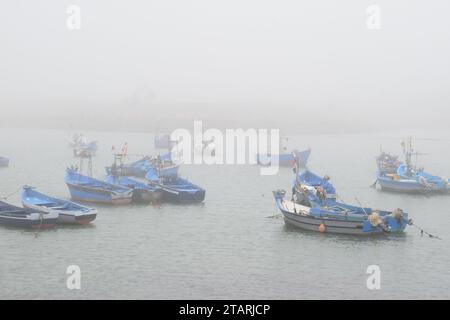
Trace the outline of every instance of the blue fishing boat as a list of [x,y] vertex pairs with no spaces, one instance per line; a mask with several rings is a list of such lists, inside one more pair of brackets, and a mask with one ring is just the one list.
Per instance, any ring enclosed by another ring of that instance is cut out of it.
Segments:
[[321,201],[316,203],[312,199],[313,207],[306,206],[285,198],[285,191],[281,190],[273,191],[275,199],[276,205],[283,215],[285,223],[307,230],[325,233],[330,233],[352,235],[365,235],[384,234],[399,233],[403,231],[408,224],[412,224],[412,221],[408,219],[408,214],[400,209],[389,211],[374,210],[370,208],[358,207],[340,203],[330,199],[326,200],[326,206]]
[[67,185],[72,199],[80,201],[101,203],[110,204],[129,204],[132,200],[133,191],[130,188],[118,185],[95,179],[89,176],[79,173],[76,169],[70,168],[66,170],[65,182]]
[[416,158],[419,153],[413,151],[411,139],[410,137],[407,141],[402,143],[403,149],[405,156],[405,163],[399,161],[395,161],[395,165],[389,165],[391,161],[387,161],[389,164],[380,165],[377,160],[378,169],[376,182],[373,184],[374,188],[378,182],[382,190],[398,192],[413,193],[450,193],[450,180],[446,178],[441,177],[424,172],[423,168],[417,168],[417,166],[412,164],[412,156],[415,154]]
[[175,177],[163,177],[159,175],[157,169],[153,168],[147,173],[146,178],[151,184],[158,187],[162,189],[163,193],[162,198],[163,201],[181,203],[196,203],[203,202],[205,198],[206,191],[202,188],[192,183],[186,179],[181,178],[177,176]]
[[133,190],[132,200],[135,202],[146,203],[156,203],[160,201],[163,193],[162,189],[157,186],[146,183],[127,177],[123,177],[115,175],[107,175],[106,181],[114,184],[124,186]]
[[172,157],[171,152],[160,155],[157,156],[152,163],[152,167],[156,169],[157,173],[160,178],[175,178],[178,176],[178,172],[180,165],[180,164],[175,163],[172,161]]
[[114,163],[110,166],[105,168],[108,175],[131,176],[136,177],[140,177],[144,178],[146,174],[153,166],[154,160],[149,156],[145,156],[138,160],[130,163],[123,163],[122,155],[118,154],[120,155],[116,155]]
[[58,216],[57,222],[64,224],[88,224],[96,218],[97,214],[97,210],[66,200],[51,197],[37,191],[34,187],[24,186],[22,193],[22,203],[24,207],[34,210],[38,212],[42,212],[47,214],[52,213],[56,213]]
[[446,193],[450,192],[450,180],[421,171],[416,171],[405,164],[403,164],[398,167],[396,174],[381,172],[377,172],[377,182],[380,186],[382,190],[400,192],[423,193]]
[[58,213],[53,212],[46,214],[42,212],[37,211],[25,208],[22,208],[0,201],[0,225],[10,227],[41,229],[53,228],[56,224],[58,217]]
[[5,157],[0,157],[0,167],[8,167],[9,165],[9,159]]

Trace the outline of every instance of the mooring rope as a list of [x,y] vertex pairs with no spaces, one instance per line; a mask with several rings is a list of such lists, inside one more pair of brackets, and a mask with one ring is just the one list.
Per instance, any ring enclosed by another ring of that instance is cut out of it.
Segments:
[[411,225],[415,227],[420,230],[421,234],[422,237],[424,233],[430,237],[428,238],[435,238],[441,240],[443,240],[439,237],[434,235],[427,232],[422,228],[415,224],[411,221],[410,225]]

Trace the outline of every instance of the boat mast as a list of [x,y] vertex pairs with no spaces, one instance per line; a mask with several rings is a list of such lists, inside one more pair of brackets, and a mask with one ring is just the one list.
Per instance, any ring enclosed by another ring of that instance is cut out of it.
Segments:
[[412,169],[412,164],[411,160],[413,148],[412,150],[412,140],[411,136],[409,136],[402,142],[403,152],[405,156],[405,160],[408,170],[408,171]]
[[88,158],[88,162],[87,175],[91,177],[92,177],[93,173],[92,159],[92,155],[90,153],[86,155],[81,155],[80,158],[80,173],[83,174],[84,168],[84,159]]

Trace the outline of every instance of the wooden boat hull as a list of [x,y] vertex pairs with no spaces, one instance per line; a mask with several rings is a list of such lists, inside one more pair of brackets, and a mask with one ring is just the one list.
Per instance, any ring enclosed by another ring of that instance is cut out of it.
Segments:
[[78,212],[69,212],[62,210],[53,210],[45,209],[39,206],[23,203],[24,207],[45,213],[49,213],[54,212],[58,214],[57,223],[60,224],[80,224],[84,225],[89,223],[96,219],[97,211],[93,210],[88,213]]
[[71,199],[77,201],[97,203],[118,205],[127,204],[131,203],[132,199],[132,191],[124,195],[114,193],[110,191],[98,189],[91,188],[70,183],[66,182],[71,196]]
[[75,171],[68,168],[65,181],[71,195],[71,199],[76,201],[97,203],[119,205],[132,203],[132,189],[123,186],[117,185],[82,175]]
[[41,212],[47,214],[55,213],[58,217],[57,222],[59,224],[86,224],[96,219],[97,214],[97,210],[72,202],[65,200],[54,198],[41,193],[35,190],[35,188],[28,186],[24,186],[22,193],[22,203],[24,207],[37,212]]

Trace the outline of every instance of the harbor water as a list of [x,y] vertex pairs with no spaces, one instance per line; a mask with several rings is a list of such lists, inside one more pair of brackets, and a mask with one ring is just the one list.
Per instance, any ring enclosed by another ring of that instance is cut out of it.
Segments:
[[[207,190],[204,204],[190,205],[164,204],[159,205],[99,206],[97,219],[88,226],[59,226],[53,230],[34,231],[0,228],[0,299],[405,299],[450,299],[450,195],[429,196],[386,193],[369,187],[375,180],[375,158],[382,146],[385,151],[401,154],[400,140],[411,133],[416,138],[415,148],[427,154],[419,157],[418,162],[431,173],[450,177],[450,132],[438,132],[302,135],[292,137],[289,145],[300,149],[312,147],[309,169],[321,174],[328,174],[343,200],[347,203],[392,210],[398,207],[409,213],[415,223],[443,240],[422,237],[416,228],[409,226],[403,235],[366,238],[307,232],[285,225],[274,203],[272,190],[282,188],[290,192],[293,174],[290,168],[281,168],[276,176],[262,176],[257,165],[182,165],[180,174]],[[67,199],[69,195],[64,180],[65,168],[79,161],[68,146],[68,132],[51,130],[0,129],[0,153],[11,159],[9,168],[0,168],[0,197],[13,204],[20,204],[20,188],[25,184],[34,186],[44,193]],[[84,132],[88,139],[99,141],[99,149],[93,161],[94,176],[104,178],[104,167],[112,163],[112,146],[119,148],[127,141],[130,155],[157,154],[153,147],[153,135],[148,133],[112,132]],[[75,264],[81,269],[81,290],[67,289],[67,267]],[[366,283],[369,276],[367,269],[372,264],[380,267],[381,285],[380,290],[369,290]]]

